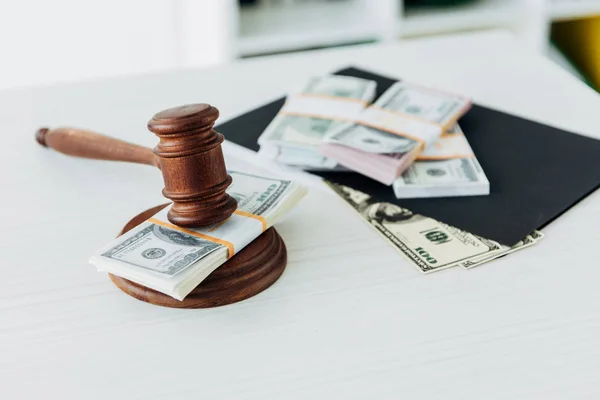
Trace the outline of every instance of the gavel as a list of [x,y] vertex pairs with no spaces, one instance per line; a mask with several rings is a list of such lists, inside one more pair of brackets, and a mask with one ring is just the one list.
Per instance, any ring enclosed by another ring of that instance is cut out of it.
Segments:
[[130,162],[156,166],[162,171],[165,186],[162,193],[167,198],[174,202],[167,216],[173,224],[185,227],[201,227],[227,220],[236,209],[237,201],[224,191],[233,182],[226,170],[221,145],[224,139],[222,135],[213,130],[214,124],[219,115],[218,109],[207,104],[190,104],[164,110],[155,114],[148,122],[148,129],[158,136],[160,141],[154,150],[86,130],[71,128],[40,128],[36,134],[36,140],[43,145],[68,155],[86,158]]
[[[139,163],[158,167],[162,172],[164,183],[163,195],[174,202],[167,217],[175,225],[194,228],[219,223],[229,218],[237,208],[237,201],[224,191],[233,181],[227,173],[221,147],[224,137],[212,129],[219,114],[217,109],[207,104],[192,104],[172,108],[156,113],[147,124],[149,130],[159,137],[159,144],[152,149],[130,143],[85,130],[73,128],[39,129],[36,134],[36,139],[40,144],[68,155],[86,158]],[[181,308],[200,308],[220,306],[246,299],[262,291],[274,283],[284,271],[287,260],[287,253],[283,241],[275,229],[271,227],[213,272],[180,302],[166,295],[123,278],[111,275],[112,281],[124,292],[140,300],[161,306]],[[123,234],[141,223],[166,206],[161,205],[138,214],[123,228]]]

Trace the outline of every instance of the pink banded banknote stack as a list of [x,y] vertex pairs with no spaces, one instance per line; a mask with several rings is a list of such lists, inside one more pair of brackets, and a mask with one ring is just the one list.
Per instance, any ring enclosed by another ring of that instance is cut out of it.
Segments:
[[351,77],[329,75],[313,79],[300,91],[289,95],[283,108],[259,138],[260,154],[283,164],[309,171],[338,170],[352,170],[391,187],[397,198],[461,196],[489,194],[489,183],[457,122],[472,105],[469,98],[403,82],[397,82],[388,89],[372,104],[377,84],[373,81]]
[[445,131],[449,130],[470,107],[470,101],[465,98],[428,89],[402,82],[398,82],[389,89],[372,105],[364,109],[352,123],[346,124],[325,137],[320,149],[321,154],[333,158],[344,166],[390,186],[415,160],[419,154],[436,142]]

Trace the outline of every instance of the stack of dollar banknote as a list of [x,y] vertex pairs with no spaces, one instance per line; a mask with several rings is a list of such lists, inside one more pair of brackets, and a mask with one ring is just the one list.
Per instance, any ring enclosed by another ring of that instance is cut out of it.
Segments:
[[259,138],[260,154],[279,163],[309,171],[355,171],[391,187],[398,198],[463,196],[489,194],[489,183],[457,121],[470,107],[471,101],[467,98],[403,82],[395,83],[373,103],[377,86],[376,81],[344,76],[328,75],[312,78],[302,89],[288,95],[284,106]]
[[[472,105],[468,98],[404,82],[394,83],[375,100],[377,82],[353,77],[327,75],[313,78],[301,89],[289,94],[283,107],[259,138],[260,154],[279,163],[307,171],[354,171],[389,186],[398,199],[414,198],[489,195],[490,184],[458,122]],[[511,247],[464,231],[390,203],[379,202],[370,195],[342,185],[325,182],[373,228],[424,273],[437,271],[456,266],[472,268],[534,244],[543,238],[543,233],[535,231]]]
[[168,207],[164,209],[132,230],[113,240],[91,257],[90,262],[99,270],[111,273],[181,300],[188,294],[213,271],[246,246],[285,215],[306,193],[305,188],[292,181],[253,175],[229,170],[233,182],[226,191],[238,201],[238,208],[230,218],[223,223],[198,229],[186,229],[171,224],[167,218]]
[[378,233],[423,273],[430,273],[453,267],[459,267],[470,269],[538,243],[545,236],[539,231],[534,231],[512,246],[506,246],[495,241],[478,236],[425,216],[413,213],[409,210],[394,204],[383,202],[378,202],[369,195],[346,186],[327,182],[330,187]]

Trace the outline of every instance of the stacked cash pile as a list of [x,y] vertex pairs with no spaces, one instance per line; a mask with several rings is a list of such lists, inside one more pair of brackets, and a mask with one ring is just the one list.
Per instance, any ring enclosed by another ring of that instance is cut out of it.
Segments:
[[[259,139],[262,155],[283,164],[308,171],[329,170],[352,170],[391,187],[398,199],[413,198],[488,195],[490,191],[490,184],[458,122],[472,104],[467,98],[403,82],[395,83],[371,104],[377,83],[350,77],[325,76],[312,79],[301,92],[290,94],[283,108]],[[473,268],[510,253],[533,245],[543,238],[542,232],[533,232],[514,246],[508,246],[464,231],[390,203],[377,202],[369,195],[345,186],[326,182],[379,233],[425,274],[452,267]]]
[[430,273],[453,267],[459,267],[470,269],[511,253],[531,246],[540,241],[544,236],[541,232],[535,231],[513,246],[506,246],[494,241],[472,234],[419,214],[415,214],[408,210],[394,204],[374,201],[369,195],[342,185],[328,183],[334,191],[350,206],[361,215],[363,219],[423,273]]
[[483,171],[459,125],[455,124],[451,130],[445,133],[431,146],[427,147],[405,171],[402,175],[393,181],[393,189],[397,198],[442,197],[476,195],[489,195],[489,182]]
[[329,75],[312,79],[301,91],[289,95],[283,108],[259,138],[261,155],[286,165],[309,171],[330,170],[353,170],[391,187],[398,198],[462,196],[489,194],[489,182],[456,121],[471,107],[470,99],[404,82],[398,82],[385,91],[373,104],[368,103],[374,98],[376,82],[358,78]]
[[324,138],[325,144],[321,146],[321,152],[335,159],[343,165],[383,183],[389,185],[403,173],[423,150],[429,148],[440,138],[441,134],[450,128],[469,107],[470,103],[467,99],[430,90],[402,82],[398,82],[389,89],[372,105],[364,109],[353,122],[342,127]]
[[100,270],[119,276],[168,295],[181,301],[188,294],[213,271],[255,239],[282,217],[305,195],[306,190],[295,182],[229,171],[234,181],[226,191],[238,201],[238,208],[230,218],[222,223],[199,229],[186,229],[171,224],[167,218],[168,208],[164,209],[140,225],[112,241],[90,258],[90,262]]
[[307,170],[331,170],[340,169],[337,162],[324,156],[319,153],[319,148],[325,136],[338,129],[346,121],[351,120],[372,101],[375,95],[376,82],[368,80],[342,76],[329,75],[313,78],[300,90],[289,95],[284,106],[259,138],[260,154],[283,164],[297,167]]

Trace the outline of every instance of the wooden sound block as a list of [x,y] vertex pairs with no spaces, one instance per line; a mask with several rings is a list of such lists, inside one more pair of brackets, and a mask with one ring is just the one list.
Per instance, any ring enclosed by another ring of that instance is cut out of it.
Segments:
[[[256,295],[273,284],[282,274],[287,262],[287,253],[283,240],[272,226],[242,250],[213,272],[202,282],[182,301],[177,300],[169,296],[115,275],[109,274],[112,281],[124,292],[140,300],[157,305],[176,308],[204,308],[220,306],[240,301]],[[169,204],[165,204],[147,210],[139,214],[127,223],[119,235],[129,231],[149,218]]]

